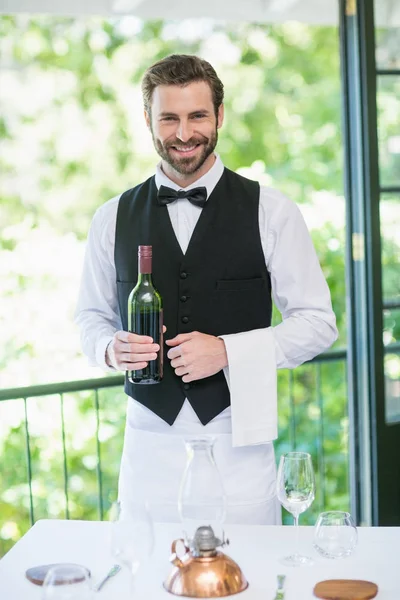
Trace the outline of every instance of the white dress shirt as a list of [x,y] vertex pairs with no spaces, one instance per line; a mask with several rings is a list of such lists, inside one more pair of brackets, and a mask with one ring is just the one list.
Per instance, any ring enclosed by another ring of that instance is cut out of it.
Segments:
[[[329,290],[301,212],[294,203],[277,190],[260,186],[259,221],[260,236],[267,269],[271,278],[273,301],[284,319],[278,326],[224,336],[229,366],[224,371],[231,393],[231,406],[204,427],[186,399],[174,425],[170,426],[151,411],[136,401],[131,401],[128,412],[130,423],[138,428],[169,433],[232,432],[233,447],[270,442],[277,437],[277,407],[276,368],[294,368],[325,350],[337,339],[336,319],[332,309]],[[104,204],[95,213],[89,233],[75,321],[80,326],[83,351],[88,356],[90,364],[108,370],[105,360],[106,347],[116,331],[122,328],[117,299],[114,254],[116,219],[119,199],[119,195]],[[172,226],[184,254],[202,209],[193,205],[186,199],[179,199],[167,206]],[[205,185],[209,197],[223,173],[224,167],[217,154],[215,163],[207,173],[184,190]],[[176,190],[182,189],[164,174],[159,163],[156,170],[155,180],[157,188],[163,184]],[[242,374],[252,372],[251,380]]]

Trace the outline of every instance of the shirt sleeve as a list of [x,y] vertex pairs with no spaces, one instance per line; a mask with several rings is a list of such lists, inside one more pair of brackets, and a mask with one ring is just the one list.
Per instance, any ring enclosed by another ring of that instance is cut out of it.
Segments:
[[[261,187],[259,216],[260,234],[266,265],[271,277],[272,297],[275,305],[282,314],[282,322],[271,329],[275,345],[276,368],[293,368],[312,358],[330,347],[337,338],[336,318],[332,309],[330,293],[316,254],[313,244],[302,214],[295,204],[278,191]],[[264,329],[259,329],[259,344],[254,345],[254,333],[248,335],[252,342],[252,353],[265,342]],[[243,342],[247,334],[240,334]],[[227,339],[238,334],[223,337]]]
[[115,332],[122,328],[121,320],[119,314],[116,286],[116,277],[114,261],[115,227],[119,195],[103,205],[95,214],[91,224],[88,236],[80,287],[75,315],[75,321],[80,330],[82,348],[91,366],[97,366],[108,371],[115,371],[106,364],[105,357],[106,349]]
[[272,328],[276,350],[277,368],[293,368],[314,357],[330,347],[338,337],[335,314],[332,309],[330,293],[308,230],[299,208],[291,201],[277,191],[262,187],[260,201],[260,231],[267,268],[270,274],[272,287],[272,297],[275,305],[282,315],[282,323]]

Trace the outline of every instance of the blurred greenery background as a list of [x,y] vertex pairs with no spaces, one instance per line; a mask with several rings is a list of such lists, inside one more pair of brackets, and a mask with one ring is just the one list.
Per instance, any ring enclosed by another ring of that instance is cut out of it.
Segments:
[[[150,176],[158,159],[144,122],[139,80],[147,66],[169,53],[195,53],[211,61],[225,85],[226,117],[217,148],[227,167],[282,191],[299,204],[309,227],[331,292],[340,335],[336,348],[346,348],[345,223],[338,30],[334,27],[310,26],[294,22],[277,25],[223,23],[210,20],[145,22],[133,17],[110,19],[0,16],[0,131],[1,269],[0,320],[3,344],[0,350],[0,386],[6,388],[99,377],[101,371],[87,367],[73,320],[86,237],[93,212],[105,201]],[[277,455],[293,446],[312,452],[317,476],[317,496],[314,505],[301,520],[312,524],[321,509],[349,508],[346,359],[279,372],[280,437],[276,445]],[[60,403],[57,395],[27,400],[32,458],[32,484],[35,518],[65,517],[65,504]],[[0,402],[0,556],[30,527],[23,400]],[[95,397],[91,391],[64,395],[64,412],[70,518],[98,519],[97,459]],[[103,500],[105,511],[115,497],[123,435],[126,400],[121,387],[99,391],[99,432],[103,477]],[[385,297],[400,297],[397,263],[400,244],[398,227],[394,226],[399,204],[388,200],[384,216]],[[393,93],[383,89],[380,98],[381,131],[387,135],[397,127],[391,105]],[[399,320],[388,310],[385,323],[385,344],[400,339]],[[393,379],[399,378],[399,360],[394,354],[390,367]],[[390,155],[385,170],[393,169]]]

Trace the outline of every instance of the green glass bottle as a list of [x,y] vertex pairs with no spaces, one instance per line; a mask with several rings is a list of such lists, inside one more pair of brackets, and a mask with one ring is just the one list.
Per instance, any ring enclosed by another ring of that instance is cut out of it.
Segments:
[[152,246],[143,246],[138,246],[138,278],[137,283],[129,295],[128,304],[128,324],[129,332],[152,337],[153,341],[161,346],[156,359],[148,362],[148,366],[142,370],[128,371],[128,378],[131,383],[138,384],[154,384],[160,382],[163,376],[163,319],[162,300],[161,296],[154,286],[152,279]]

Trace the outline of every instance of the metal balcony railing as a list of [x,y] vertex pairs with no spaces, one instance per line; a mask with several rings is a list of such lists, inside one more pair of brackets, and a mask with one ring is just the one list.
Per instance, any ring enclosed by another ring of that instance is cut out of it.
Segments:
[[[326,452],[324,448],[325,438],[325,430],[327,425],[324,407],[330,388],[326,379],[330,379],[330,371],[323,373],[329,365],[341,365],[342,370],[339,377],[336,370],[336,380],[341,382],[342,390],[339,396],[344,398],[340,418],[346,417],[347,408],[346,387],[346,350],[339,350],[320,355],[294,371],[284,371],[279,373],[280,411],[283,415],[280,419],[280,437],[276,445],[283,450],[309,446],[307,436],[304,435],[304,429],[308,430],[307,419],[304,414],[304,402],[301,398],[308,397],[308,408],[314,409],[312,447],[320,484],[320,504],[325,505],[326,488],[325,483]],[[29,403],[34,398],[54,397],[58,399],[60,414],[63,479],[63,491],[65,502],[65,518],[71,518],[70,503],[70,488],[68,464],[68,451],[66,441],[66,419],[64,403],[65,397],[84,392],[91,392],[96,425],[95,435],[96,441],[97,515],[101,521],[104,516],[104,504],[105,492],[103,482],[103,472],[101,448],[99,434],[100,426],[99,393],[107,388],[115,388],[121,390],[123,382],[123,375],[118,375],[96,379],[40,385],[0,390],[0,402],[23,402],[23,424],[26,460],[27,482],[14,482],[18,484],[26,483],[28,487],[29,509],[29,520],[32,525],[35,520],[35,496],[32,483],[34,478],[32,463],[33,444],[30,431],[31,427],[29,416]],[[0,486],[0,496],[3,491]]]

